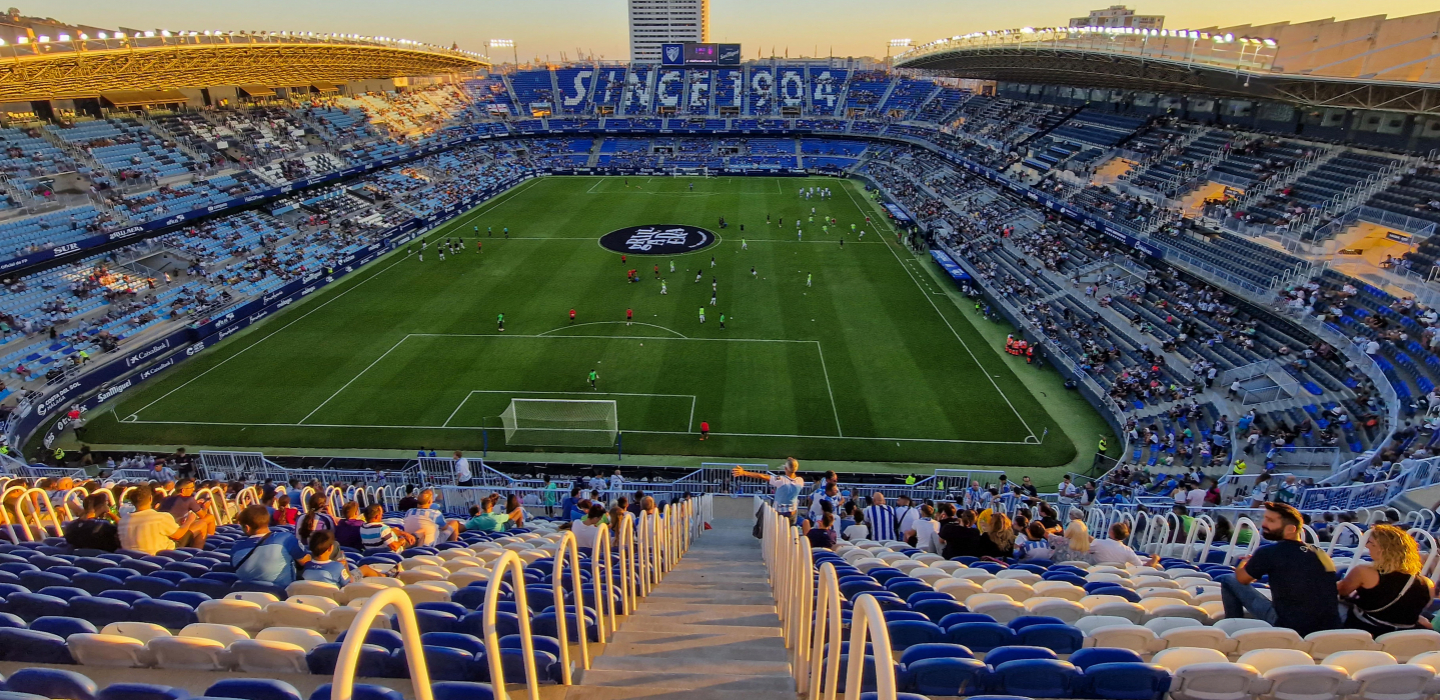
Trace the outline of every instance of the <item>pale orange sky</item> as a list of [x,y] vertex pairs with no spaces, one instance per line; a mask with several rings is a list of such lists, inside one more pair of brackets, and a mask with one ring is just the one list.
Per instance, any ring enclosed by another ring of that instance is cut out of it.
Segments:
[[[612,59],[627,58],[626,0],[257,0],[51,0],[33,5],[20,4],[21,13],[49,15],[63,21],[113,27],[188,29],[284,29],[394,36],[481,50],[489,38],[515,39],[522,61],[535,57],[559,60],[562,51],[573,60],[578,50]],[[711,0],[711,40],[743,43],[746,59],[789,47],[791,56],[814,55],[861,56],[883,56],[888,39],[909,37],[919,42],[979,30],[1060,24],[1110,3],[1079,0],[978,1],[974,0]],[[1379,15],[1402,16],[1440,10],[1436,0],[1380,0],[1364,3],[1347,0],[1272,0],[1261,4],[1250,0],[1148,0],[1128,5],[1142,14],[1165,14],[1167,27],[1180,28]]]

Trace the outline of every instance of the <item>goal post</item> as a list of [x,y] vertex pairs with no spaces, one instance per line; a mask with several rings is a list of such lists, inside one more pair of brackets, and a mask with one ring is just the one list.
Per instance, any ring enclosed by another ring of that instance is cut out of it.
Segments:
[[510,403],[500,416],[508,445],[516,445],[594,447],[614,446],[618,432],[618,416],[615,400],[524,399],[512,398]]

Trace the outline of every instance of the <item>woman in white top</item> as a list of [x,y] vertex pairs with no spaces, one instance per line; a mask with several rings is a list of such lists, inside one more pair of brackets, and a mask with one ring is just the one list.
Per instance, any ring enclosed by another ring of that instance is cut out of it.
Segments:
[[594,548],[600,525],[606,514],[606,510],[603,504],[592,503],[587,512],[587,516],[583,519],[572,521],[570,528],[576,539],[578,547],[595,549]]
[[869,535],[869,527],[865,524],[863,510],[855,509],[855,524],[848,526],[842,534],[845,540],[850,542],[861,540],[868,539]]
[[938,553],[944,548],[939,543],[938,533],[939,529],[939,522],[934,519],[935,512],[933,506],[926,504],[919,508],[920,517],[913,522],[911,529],[903,534],[907,539],[912,536],[915,538],[915,547],[925,552],[932,553]]

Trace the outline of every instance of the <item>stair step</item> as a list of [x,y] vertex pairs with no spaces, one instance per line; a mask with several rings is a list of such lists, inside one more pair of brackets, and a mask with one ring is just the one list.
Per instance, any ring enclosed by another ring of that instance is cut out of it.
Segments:
[[[621,631],[610,640],[606,652],[606,656],[622,656],[646,658],[669,658],[673,657],[692,658],[700,655],[709,660],[770,661],[784,657],[786,652],[783,640],[780,636],[759,636],[746,632],[736,633],[698,630],[694,626],[667,632],[635,631]],[[743,626],[728,629],[747,630]]]
[[617,686],[569,686],[567,694],[554,698],[546,697],[542,691],[542,700],[557,700],[561,697],[565,700],[796,700],[793,688],[782,690],[744,690],[705,688],[694,689],[645,686],[633,687],[621,685]]
[[782,660],[736,660],[697,658],[693,654],[688,658],[654,658],[606,655],[592,660],[592,670],[641,672],[650,674],[712,676],[724,678],[743,677],[779,677],[791,682],[789,662]]

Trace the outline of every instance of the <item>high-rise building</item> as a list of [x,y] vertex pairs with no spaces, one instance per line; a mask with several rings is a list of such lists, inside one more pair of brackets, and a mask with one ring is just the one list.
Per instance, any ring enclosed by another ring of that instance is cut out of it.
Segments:
[[1077,27],[1089,26],[1098,27],[1128,27],[1150,29],[1163,29],[1164,16],[1156,15],[1137,15],[1134,11],[1123,5],[1115,5],[1104,9],[1092,10],[1087,17],[1072,18],[1068,26]]
[[657,62],[661,61],[662,45],[666,43],[709,42],[709,0],[628,0],[631,60],[641,62]]

